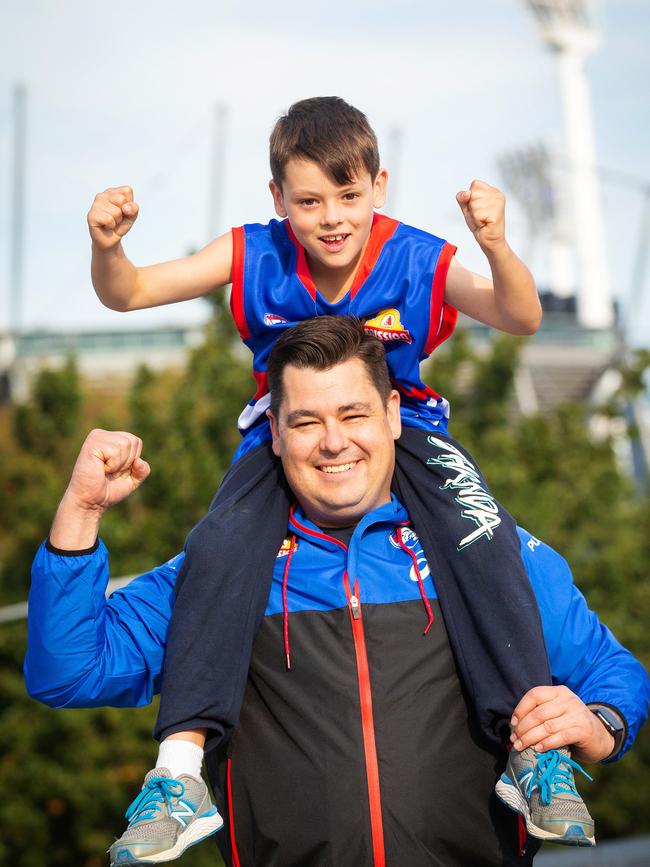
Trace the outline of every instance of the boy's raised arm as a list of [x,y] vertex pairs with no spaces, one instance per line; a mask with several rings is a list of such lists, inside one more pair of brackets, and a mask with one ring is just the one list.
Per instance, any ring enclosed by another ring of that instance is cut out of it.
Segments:
[[204,295],[230,283],[232,267],[232,239],[230,231],[216,239],[195,254],[176,260],[145,267],[137,267],[126,257],[121,240],[130,230],[138,216],[139,207],[133,198],[133,190],[127,186],[109,188],[96,196],[87,217],[92,243],[92,257],[91,272],[93,285],[100,300],[108,307],[122,312],[167,304]]
[[467,224],[488,259],[492,280],[468,270],[453,258],[446,281],[445,300],[459,310],[477,321],[511,334],[526,335],[535,333],[541,322],[542,312],[534,280],[529,270],[508,245],[505,235],[505,195],[485,182],[474,180],[468,190],[459,192],[456,197]]

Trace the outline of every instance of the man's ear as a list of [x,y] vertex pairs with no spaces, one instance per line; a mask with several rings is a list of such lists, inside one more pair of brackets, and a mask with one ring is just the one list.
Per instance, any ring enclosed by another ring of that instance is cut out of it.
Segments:
[[373,184],[373,208],[379,208],[385,204],[388,178],[388,173],[386,169],[380,168]]
[[277,457],[281,457],[279,430],[277,420],[270,409],[265,411],[270,423],[270,427],[272,435],[272,448],[274,453]]
[[287,218],[287,212],[284,204],[282,192],[280,188],[272,178],[269,182],[269,186],[273,199],[275,211],[278,216],[282,218]]
[[400,395],[396,390],[392,390],[388,397],[386,405],[386,411],[389,425],[394,440],[399,439],[402,430],[400,408]]

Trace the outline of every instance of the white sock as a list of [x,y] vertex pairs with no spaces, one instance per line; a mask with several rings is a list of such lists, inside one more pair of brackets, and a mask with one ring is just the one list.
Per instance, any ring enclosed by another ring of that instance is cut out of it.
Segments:
[[160,743],[158,756],[155,767],[167,767],[175,779],[182,774],[188,774],[198,779],[201,777],[201,770],[204,752],[202,748],[190,741],[176,738],[168,738]]

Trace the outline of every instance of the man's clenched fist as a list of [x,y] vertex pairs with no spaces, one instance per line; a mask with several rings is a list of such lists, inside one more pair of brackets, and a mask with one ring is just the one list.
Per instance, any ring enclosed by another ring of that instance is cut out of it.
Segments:
[[87,436],[75,464],[65,497],[70,499],[80,508],[102,513],[112,506],[129,496],[148,477],[150,470],[148,463],[141,458],[142,440],[131,433],[119,431],[117,432],[95,429]]

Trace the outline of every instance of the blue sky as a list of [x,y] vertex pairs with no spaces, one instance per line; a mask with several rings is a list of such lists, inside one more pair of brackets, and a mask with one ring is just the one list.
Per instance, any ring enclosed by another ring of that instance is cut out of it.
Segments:
[[[89,244],[84,217],[95,192],[110,185],[130,182],[141,205],[141,217],[126,242],[127,253],[138,265],[174,258],[207,241],[210,180],[211,113],[216,102],[227,103],[226,166],[219,207],[223,228],[272,217],[268,190],[267,139],[275,117],[297,99],[323,94],[339,94],[365,111],[376,130],[387,168],[398,168],[390,214],[452,240],[464,265],[484,271],[483,260],[457,209],[453,194],[476,176],[500,185],[495,160],[510,149],[541,141],[560,145],[561,111],[555,63],[543,47],[524,0],[459,0],[455,3],[332,0],[325,6],[292,1],[275,4],[254,0],[244,3],[198,0],[116,0],[108,5],[74,1],[23,0],[3,6],[0,46],[0,329],[8,319],[10,115],[13,82],[24,82],[29,90],[27,211],[23,319],[26,328],[107,328],[202,322],[208,309],[201,301],[124,315],[105,310],[95,297],[89,278]],[[646,0],[602,0],[597,13],[604,42],[588,64],[600,164],[630,175],[628,186],[604,185],[610,276],[614,293],[625,298],[628,292],[641,222],[643,179],[650,182],[650,133],[648,104],[650,7]],[[514,248],[526,248],[525,220],[516,202],[508,205],[508,233]],[[391,166],[390,131],[398,126],[404,138],[399,165]],[[531,263],[541,285],[546,277],[543,257],[537,254]],[[636,340],[648,342],[650,331],[637,325]],[[650,303],[634,319],[650,319]]]

